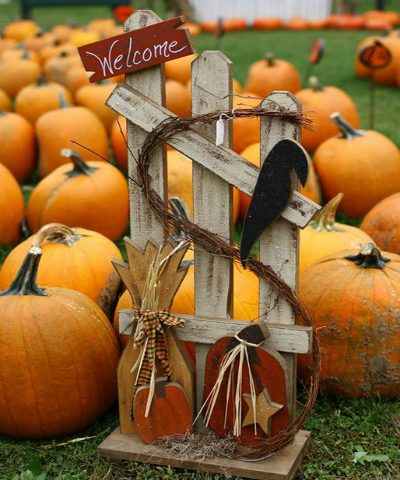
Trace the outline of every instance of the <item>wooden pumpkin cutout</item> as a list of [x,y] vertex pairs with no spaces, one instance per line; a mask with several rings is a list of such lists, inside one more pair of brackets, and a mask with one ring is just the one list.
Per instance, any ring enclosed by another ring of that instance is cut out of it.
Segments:
[[[241,371],[242,405],[241,420],[241,432],[237,439],[243,444],[250,445],[277,434],[287,426],[290,421],[287,403],[286,380],[287,373],[285,363],[278,353],[271,350],[267,351],[259,346],[255,347],[250,345],[260,345],[265,338],[265,325],[261,323],[247,327],[235,337],[224,337],[218,340],[210,349],[206,360],[204,397],[205,403],[209,399],[213,388],[217,381],[221,365],[229,352],[239,345],[241,339],[248,343],[247,349],[255,392],[255,413],[251,399],[251,383],[248,365],[244,362]],[[232,379],[230,383],[228,371],[224,376],[209,421],[208,425],[219,437],[226,437],[233,434],[235,418],[235,393],[234,388],[239,372],[239,361],[235,360]],[[263,330],[259,327],[263,325]]]
[[151,407],[148,415],[146,418],[146,406],[149,394],[149,386],[142,386],[137,389],[134,400],[134,415],[137,432],[141,439],[146,444],[154,443],[164,437],[176,435],[183,435],[192,430],[192,412],[185,392],[181,386],[176,383],[168,382],[166,378],[160,378],[156,380],[155,391]]

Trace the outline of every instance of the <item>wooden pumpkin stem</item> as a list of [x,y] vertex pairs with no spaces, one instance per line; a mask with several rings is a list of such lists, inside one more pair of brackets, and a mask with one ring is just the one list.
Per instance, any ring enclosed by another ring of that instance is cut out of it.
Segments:
[[317,231],[343,231],[343,229],[337,226],[335,218],[338,206],[343,198],[343,193],[339,193],[339,194],[330,200],[314,217],[310,224],[313,229]]
[[383,256],[380,250],[372,243],[368,243],[363,246],[358,255],[350,255],[344,258],[353,262],[362,268],[367,268],[384,269],[386,264],[391,260]]
[[25,295],[46,296],[45,290],[38,287],[36,281],[38,268],[42,253],[42,249],[33,246],[29,251],[24,260],[15,278],[8,289],[0,293],[0,296],[15,295]]
[[339,129],[342,133],[344,138],[345,138],[349,140],[353,140],[359,137],[363,137],[365,135],[364,134],[361,130],[357,130],[350,125],[338,112],[335,112],[330,115],[330,117],[336,124]]
[[275,65],[275,58],[273,53],[271,52],[267,52],[265,55],[265,59],[267,63],[268,66],[271,67]]
[[314,76],[310,76],[308,83],[309,88],[316,92],[319,91],[323,91],[323,87],[320,82],[318,78],[318,77]]
[[61,149],[61,155],[67,158],[70,158],[74,166],[72,170],[66,173],[67,176],[72,177],[80,175],[91,175],[98,168],[92,167],[85,162],[82,158],[79,153],[71,149]]
[[66,245],[71,246],[84,236],[84,235],[77,233],[74,229],[62,224],[58,223],[50,223],[42,227],[35,236],[32,243],[32,247],[40,248],[45,241],[47,242]]
[[[48,81],[46,79],[42,74],[37,81],[36,85],[39,87],[46,86],[48,85]],[[65,102],[65,97],[64,100]]]

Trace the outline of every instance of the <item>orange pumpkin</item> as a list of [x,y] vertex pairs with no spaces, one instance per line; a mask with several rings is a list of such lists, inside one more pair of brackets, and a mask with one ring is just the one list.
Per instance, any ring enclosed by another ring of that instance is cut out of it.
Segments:
[[184,23],[180,28],[184,29],[188,29],[192,37],[199,35],[201,32],[201,28],[199,24],[196,24],[188,21]]
[[375,21],[379,21],[390,27],[394,27],[400,24],[400,16],[398,12],[394,11],[387,11],[371,10],[364,13],[363,16],[366,22],[367,23]]
[[172,112],[179,116],[191,116],[191,94],[189,89],[184,85],[177,81],[173,80],[168,80],[165,82],[166,98],[166,108]]
[[34,166],[36,150],[35,141],[35,135],[32,125],[23,117],[18,114],[10,112],[4,112],[0,111],[0,137],[2,140],[0,143],[0,162],[8,168],[18,181],[22,182],[32,173]]
[[39,30],[36,34],[24,40],[24,44],[27,49],[38,53],[44,48],[48,46],[53,45],[56,40],[55,35],[49,32],[44,32],[43,30]]
[[302,144],[307,151],[312,152],[324,141],[337,134],[337,128],[330,118],[330,115],[334,112],[338,112],[349,122],[358,129],[360,125],[359,115],[356,106],[347,93],[337,87],[329,86],[325,87],[321,86],[318,79],[313,76],[309,82],[309,88],[297,92],[296,97],[303,103],[303,111],[314,121],[314,126],[312,130],[302,128]]
[[8,60],[23,59],[31,60],[37,62],[39,62],[39,58],[37,54],[33,51],[31,50],[27,50],[24,45],[23,46],[19,46],[13,49],[10,49],[5,51],[0,54],[0,61]]
[[68,41],[73,31],[73,27],[68,26],[64,24],[59,24],[61,25],[55,25],[52,29],[51,31],[59,41],[64,42]]
[[117,168],[106,162],[84,162],[77,152],[66,149],[62,152],[67,161],[73,162],[59,167],[37,184],[30,197],[27,208],[27,220],[32,231],[36,231],[45,224],[53,222],[59,222],[71,226],[75,225],[98,232],[113,240],[118,239],[125,231],[128,219],[128,189],[126,180]]
[[112,36],[115,28],[116,24],[115,20],[111,18],[97,18],[97,19],[90,21],[87,25],[88,30],[91,30],[97,33],[100,37],[105,38],[108,36]]
[[[46,176],[56,168],[68,162],[66,158],[61,155],[61,149],[65,147],[72,147],[71,140],[75,141],[84,146],[74,145],[74,149],[79,153],[84,154],[86,159],[99,161],[101,158],[106,159],[108,155],[108,140],[106,131],[100,119],[91,111],[84,107],[69,107],[62,98],[60,104],[61,108],[44,113],[36,123],[36,133],[38,138],[40,155],[39,162],[39,173],[41,177]],[[87,151],[83,146],[93,151]]]
[[[257,142],[260,142],[260,118],[255,116],[256,117],[242,118],[235,118],[232,123],[233,127],[233,142],[232,147],[235,152],[240,153],[247,147]],[[256,94],[248,91],[240,92],[240,96],[233,96],[233,109],[238,108],[242,109],[255,107],[259,105],[262,99]]]
[[7,50],[16,48],[18,44],[15,40],[7,38],[1,37],[0,38],[0,51],[1,53]]
[[386,19],[382,18],[378,18],[374,19],[370,19],[365,21],[365,27],[367,30],[371,30],[384,31],[390,30],[391,26],[391,25]]
[[8,169],[4,165],[0,164],[0,183],[1,187],[0,204],[0,246],[10,245],[18,241],[20,234],[20,225],[24,218],[24,204],[23,195],[20,187],[16,180]]
[[[398,312],[400,308],[400,256],[379,250],[372,244],[368,244],[360,250],[351,250],[337,253],[318,262],[305,271],[300,278],[300,296],[310,310],[315,322],[321,353],[321,389],[328,394],[352,397],[369,397],[394,398],[400,394],[400,342],[398,328]],[[301,370],[305,376],[308,364],[307,358],[299,357]]]
[[370,36],[363,39],[358,45],[356,51],[355,64],[355,68],[356,76],[362,78],[368,78],[372,76],[372,70],[367,67],[360,61],[359,56],[361,51],[365,48],[374,44],[376,40],[380,40],[380,38],[376,36]]
[[308,21],[302,18],[298,17],[295,17],[288,20],[284,23],[284,28],[288,30],[304,30],[308,29]]
[[119,355],[118,343],[109,321],[97,305],[86,296],[73,290],[54,288],[41,288],[37,286],[36,276],[41,250],[33,247],[26,257],[15,279],[8,289],[0,293],[0,307],[2,314],[0,325],[0,336],[3,340],[0,352],[0,369],[2,381],[0,392],[0,433],[18,438],[30,438],[34,439],[51,438],[73,434],[86,428],[108,410],[117,397],[116,372]]
[[128,153],[126,141],[126,120],[124,116],[119,115],[114,121],[112,126],[110,135],[111,145],[116,163],[121,170],[127,170],[128,166]]
[[331,116],[343,134],[327,140],[319,146],[315,153],[314,162],[324,195],[329,200],[342,191],[345,197],[340,206],[340,211],[352,218],[357,218],[365,214],[382,199],[400,190],[400,154],[395,144],[385,136],[373,130],[366,131],[356,130],[336,113]]
[[2,34],[6,39],[10,39],[14,40],[18,42],[22,42],[28,38],[36,34],[40,29],[37,23],[29,19],[20,20],[7,24],[3,30]]
[[396,85],[396,73],[398,66],[400,62],[400,37],[386,37],[380,39],[380,42],[390,50],[392,57],[391,62],[385,67],[379,69],[375,69],[372,74],[372,77],[375,83],[391,86],[392,85]]
[[115,84],[110,82],[102,82],[102,83],[86,85],[77,90],[75,94],[75,99],[77,104],[87,108],[97,115],[98,117],[103,123],[107,131],[109,132],[113,122],[117,118],[117,113],[107,106],[105,103],[107,99],[115,88]]
[[101,39],[99,33],[95,32],[95,31],[84,28],[76,28],[71,34],[68,41],[78,47],[95,42]]
[[44,64],[43,71],[46,78],[50,81],[59,83],[64,84],[66,76],[68,70],[74,66],[81,65],[81,61],[79,55],[76,53],[71,53],[67,50],[61,50],[57,55],[49,58]]
[[4,90],[10,97],[15,97],[18,92],[25,86],[35,82],[39,79],[41,72],[40,67],[36,61],[23,58],[19,58],[17,59],[11,59],[0,61],[0,88]]
[[[321,195],[318,180],[311,162],[309,162],[309,176],[306,183],[305,187],[302,187],[301,192],[309,198],[318,203],[321,201]],[[260,161],[260,142],[251,145],[241,152],[241,156],[255,165],[259,167]],[[250,197],[246,194],[240,191],[240,219],[244,221],[250,202]]]
[[68,90],[63,86],[54,82],[48,82],[42,77],[34,84],[28,85],[19,91],[15,99],[15,112],[25,117],[33,126],[42,114],[52,110],[58,109],[60,104],[60,95],[64,96],[64,97],[68,103],[72,103],[72,97]]
[[[72,44],[68,43],[60,43],[57,41],[55,41],[54,44],[43,48],[39,53],[39,57],[41,64],[45,65],[47,61],[53,58],[61,56],[76,56],[78,52],[76,47]],[[54,69],[54,63],[53,66]]]
[[113,259],[122,259],[119,250],[113,242],[99,233],[81,228],[71,228],[61,224],[48,224],[41,228],[37,234],[30,237],[14,248],[5,259],[0,271],[0,290],[5,289],[16,275],[27,253],[32,246],[39,247],[43,250],[43,254],[38,271],[38,284],[50,287],[66,288],[78,291],[86,295],[98,304],[103,311],[109,310],[110,306],[113,302],[120,283],[119,278],[111,263]]
[[86,71],[83,66],[75,65],[70,68],[67,72],[65,77],[64,84],[69,91],[73,94],[83,86],[90,85],[90,82]]
[[335,218],[337,208],[344,195],[340,193],[329,202],[325,206],[321,211],[317,213],[307,227],[300,231],[300,259],[299,266],[301,273],[311,265],[319,261],[324,257],[345,250],[360,248],[366,243],[373,241],[372,238],[360,229],[350,225],[338,223]]
[[176,59],[165,63],[165,73],[166,77],[170,79],[175,80],[183,84],[187,83],[191,77],[191,65],[194,60],[197,56],[196,54],[192,54],[187,56]]
[[325,19],[320,19],[322,20],[308,20],[308,28],[312,30],[321,30],[327,28],[327,23]]
[[203,32],[214,33],[217,31],[218,27],[218,23],[214,21],[210,21],[208,22],[201,22],[200,25]]
[[0,111],[11,111],[12,107],[12,103],[10,98],[6,92],[4,90],[0,89]]
[[343,14],[337,16],[334,27],[333,28],[344,30],[348,30],[363,29],[365,26],[365,21],[362,15],[358,15]]
[[364,231],[369,235],[370,235],[379,248],[393,253],[400,254],[400,224],[399,220],[400,216],[400,193],[396,193],[384,199],[372,208],[365,217],[360,227]]
[[301,81],[300,76],[296,68],[290,63],[284,60],[275,59],[272,53],[267,53],[265,59],[257,61],[250,66],[244,90],[256,93],[259,97],[265,97],[275,90],[286,90],[294,93],[301,89]]
[[237,31],[242,31],[247,29],[247,24],[246,19],[242,18],[230,17],[232,18],[227,18],[223,20],[223,27],[224,31],[228,32]]
[[283,27],[283,23],[281,19],[277,17],[278,18],[271,17],[272,18],[268,17],[264,18],[258,18],[254,20],[253,24],[253,28],[256,30],[277,30],[282,28]]

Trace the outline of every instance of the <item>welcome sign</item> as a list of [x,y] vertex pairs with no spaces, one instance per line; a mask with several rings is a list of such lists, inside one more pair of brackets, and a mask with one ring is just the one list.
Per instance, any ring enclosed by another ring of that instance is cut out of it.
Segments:
[[79,47],[78,51],[85,69],[90,75],[90,82],[100,81],[120,74],[124,74],[154,66],[175,59],[186,56],[194,52],[187,29],[178,29],[184,22],[183,17],[178,17],[130,32]]

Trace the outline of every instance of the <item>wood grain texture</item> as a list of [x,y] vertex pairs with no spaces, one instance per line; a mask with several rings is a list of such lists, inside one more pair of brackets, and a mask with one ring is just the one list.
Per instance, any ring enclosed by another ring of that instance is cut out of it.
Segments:
[[144,445],[136,435],[123,435],[117,429],[103,441],[98,450],[101,458],[108,461],[117,461],[121,459],[147,463],[150,458],[152,464],[202,471],[225,475],[229,477],[234,476],[259,480],[293,480],[304,456],[309,442],[310,433],[306,431],[299,431],[292,444],[271,457],[258,462],[247,462],[235,459],[218,458],[210,459],[198,459],[184,458],[170,454],[153,445]]
[[[206,132],[200,132],[196,126],[196,129],[174,135],[168,142],[173,147],[233,186],[251,196],[258,178],[259,168],[228,148],[222,145],[218,147],[215,144],[215,127],[211,127],[212,131],[208,138]],[[135,90],[120,84],[116,88],[107,101],[107,105],[148,132],[152,131],[158,124],[170,117],[175,115]],[[304,229],[316,212],[320,209],[320,206],[297,191],[294,191],[288,205],[282,213],[282,217]]]
[[[276,220],[260,237],[260,260],[264,263],[270,265],[275,271],[280,273],[281,277],[288,285],[297,291],[298,283],[298,251],[299,235],[297,227],[281,217]],[[261,141],[260,162],[264,161],[271,150],[278,142],[285,138],[300,141],[300,129],[293,125],[282,121],[278,118],[261,118]],[[295,319],[291,307],[287,302],[277,297],[270,287],[268,283],[260,279],[260,315],[262,319],[266,309],[270,310],[267,316],[268,322],[283,324],[295,324]],[[271,108],[278,105],[294,112],[302,110],[300,104],[290,92],[274,92],[265,99],[261,105]],[[289,408],[293,419],[295,415],[296,389],[296,356],[289,354],[284,356],[288,364],[289,378],[288,390]],[[292,190],[298,190],[300,186],[298,179],[293,174],[292,179]]]
[[[234,336],[240,329],[249,325],[249,321],[231,320],[216,318],[198,317],[180,314],[179,317],[185,320],[185,327],[176,329],[175,333],[180,340],[185,341],[195,341],[209,345],[213,344],[217,338],[228,336]],[[267,322],[270,333],[270,337],[265,340],[263,348],[271,348],[280,352],[303,354],[312,352],[312,328],[295,325],[286,325]],[[132,311],[127,309],[119,312],[119,326],[121,334],[130,335],[132,331]]]
[[[233,262],[229,259],[220,257],[203,252],[194,244],[195,316],[215,316],[223,318],[228,318],[232,316],[233,304]],[[233,236],[232,203],[232,188],[227,182],[212,172],[197,163],[193,163],[193,190],[194,222],[206,229],[224,238],[231,244]],[[224,110],[232,108],[232,98],[230,94],[232,90],[233,66],[231,61],[220,52],[205,51],[192,63],[192,115],[203,114],[218,110]],[[197,343],[196,348],[196,411],[202,407],[203,399],[205,365],[208,349],[207,345]],[[231,140],[231,122],[226,122],[224,126],[224,140],[223,145],[230,146]],[[215,126],[202,124],[198,127],[200,132],[212,138],[215,133]],[[199,418],[197,426],[201,428],[203,419]]]
[[[163,227],[150,209],[141,190],[134,182],[129,181],[130,199],[130,236],[137,247],[143,249],[149,240],[158,245],[164,240],[165,234]],[[138,72],[126,75],[126,84],[133,87],[157,103],[163,105],[165,101],[164,66],[160,65]],[[164,147],[160,147],[154,155],[148,172],[152,179],[151,186],[164,200],[167,196],[166,177],[166,163]],[[136,178],[136,158],[139,150],[146,136],[146,132],[141,128],[127,120],[127,139],[129,147],[128,154],[128,173],[130,178]],[[149,10],[140,10],[129,17],[124,26],[126,32],[143,28],[160,22],[161,20],[156,14]]]

